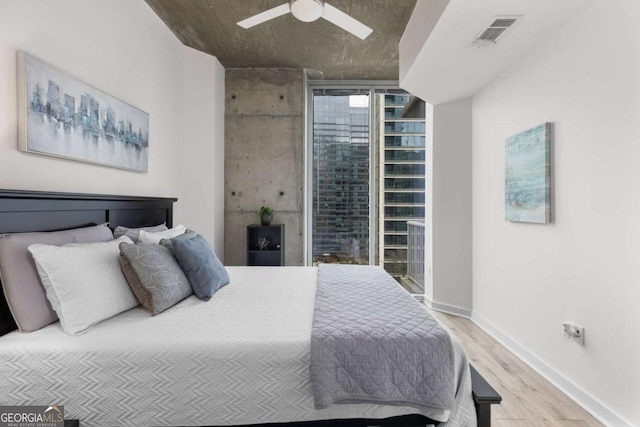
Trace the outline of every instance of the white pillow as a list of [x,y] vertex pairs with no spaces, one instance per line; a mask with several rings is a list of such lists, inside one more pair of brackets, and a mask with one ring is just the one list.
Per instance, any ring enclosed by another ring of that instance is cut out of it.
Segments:
[[138,305],[138,301],[133,294],[121,270],[119,262],[119,244],[123,242],[133,243],[129,237],[124,236],[115,240],[99,243],[74,243],[61,246],[34,244],[28,247],[35,261],[36,267],[48,299],[59,318],[63,329],[70,335],[76,335],[87,331],[92,325]]
[[150,232],[143,230],[140,231],[139,238],[139,242],[143,243],[152,244],[159,244],[161,239],[170,239],[176,237],[185,233],[186,229],[183,225],[179,225],[175,227],[165,231],[155,232]]

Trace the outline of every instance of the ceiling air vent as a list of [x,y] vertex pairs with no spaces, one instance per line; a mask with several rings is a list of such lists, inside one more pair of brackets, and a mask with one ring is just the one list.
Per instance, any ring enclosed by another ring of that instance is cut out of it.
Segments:
[[488,26],[479,33],[475,40],[471,42],[471,47],[483,48],[492,46],[496,44],[498,40],[502,38],[508,30],[510,30],[515,23],[522,17],[520,16],[496,16]]

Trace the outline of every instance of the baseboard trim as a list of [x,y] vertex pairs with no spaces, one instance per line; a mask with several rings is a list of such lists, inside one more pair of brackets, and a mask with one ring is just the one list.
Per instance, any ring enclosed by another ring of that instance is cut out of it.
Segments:
[[472,312],[470,310],[455,306],[441,303],[431,300],[426,294],[423,301],[430,309],[458,316],[467,318],[471,318]]
[[563,375],[543,361],[512,339],[489,321],[481,315],[474,311],[470,318],[473,322],[494,338],[533,369],[558,388],[606,426],[625,427],[634,427],[634,425],[594,398]]

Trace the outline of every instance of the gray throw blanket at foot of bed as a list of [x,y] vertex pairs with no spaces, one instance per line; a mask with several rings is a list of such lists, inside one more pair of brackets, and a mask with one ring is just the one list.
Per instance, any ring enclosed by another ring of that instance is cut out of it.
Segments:
[[317,409],[325,408],[334,403],[351,403],[364,402],[444,409],[452,409],[455,393],[454,354],[450,336],[429,313],[390,276],[381,267],[367,266],[321,264],[318,271],[318,281],[311,342],[311,377],[313,384],[314,402]]

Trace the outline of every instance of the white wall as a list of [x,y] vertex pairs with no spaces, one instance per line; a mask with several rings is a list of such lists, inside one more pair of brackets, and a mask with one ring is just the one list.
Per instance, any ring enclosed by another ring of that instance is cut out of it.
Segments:
[[432,260],[432,295],[430,304],[433,308],[467,316],[471,316],[472,304],[472,193],[471,163],[472,125],[471,127],[472,107],[471,97],[460,100],[433,106],[433,155],[432,204],[432,243],[433,247]]
[[[600,0],[473,98],[473,273],[474,319],[506,342],[535,366],[613,426],[640,425],[640,204],[640,125],[640,3],[636,0]],[[506,137],[546,121],[555,123],[552,161],[554,168],[554,223],[549,225],[514,223],[504,221],[504,142]],[[585,347],[563,337],[561,321],[573,321],[585,327]]]
[[225,179],[225,134],[225,75],[223,67],[218,63],[214,77],[215,93],[215,127],[214,131],[215,139],[214,161],[213,165],[214,171],[214,180],[215,184],[214,195],[215,206],[214,207],[214,239],[212,243],[215,251],[223,263],[225,258],[224,247],[224,217],[225,207],[224,203]]
[[441,16],[451,0],[417,0],[416,4],[399,44],[399,80],[402,82],[411,80],[407,74],[415,72],[415,63],[422,49]]
[[[182,140],[182,45],[143,1],[117,0],[104,1],[96,0],[32,0],[26,1],[0,0],[0,118],[0,188],[13,189],[180,197],[182,146],[175,143]],[[17,113],[16,50],[23,50],[111,95],[150,113],[150,137],[148,173],[144,174],[68,160],[17,151]],[[179,218],[179,204],[175,211]]]
[[[224,96],[224,70],[215,58],[184,47],[143,0],[32,0],[26,1],[0,0],[0,188],[51,191],[179,197],[174,212],[174,222],[184,224],[203,233],[222,257],[223,246]],[[148,112],[150,116],[150,140],[148,173],[139,173],[17,151],[17,107],[16,50],[23,50],[107,93]]]
[[224,94],[225,88],[224,69],[216,58],[185,46],[184,53],[184,179],[182,202],[184,223],[204,236],[213,246],[219,258],[224,260]]

